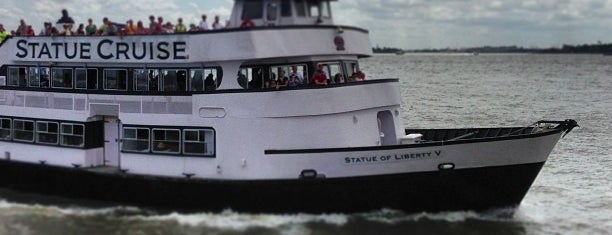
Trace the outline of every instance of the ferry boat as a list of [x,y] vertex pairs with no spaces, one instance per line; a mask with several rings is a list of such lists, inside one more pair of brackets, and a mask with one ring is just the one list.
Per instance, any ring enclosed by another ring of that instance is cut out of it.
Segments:
[[[337,74],[347,77],[360,71],[359,59],[373,55],[368,31],[355,27],[334,25],[329,0],[236,0],[227,29],[191,33],[129,36],[12,37],[0,44],[0,188],[15,192],[175,210],[235,211],[281,213],[361,212],[389,208],[407,212],[463,210],[480,210],[518,206],[558,140],[578,125],[574,120],[540,121],[531,126],[511,127],[442,129],[406,129],[402,128],[401,97],[398,78],[348,82],[331,80],[327,86],[312,85],[312,78],[319,66],[329,78]],[[302,85],[289,89],[266,88],[283,70],[287,75],[295,71],[305,79]]]

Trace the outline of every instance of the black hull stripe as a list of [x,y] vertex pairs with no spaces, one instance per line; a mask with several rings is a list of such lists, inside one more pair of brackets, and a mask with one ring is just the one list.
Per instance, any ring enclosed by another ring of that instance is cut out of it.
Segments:
[[381,150],[409,149],[426,147],[437,146],[444,146],[462,144],[476,143],[491,142],[535,138],[558,134],[564,131],[563,129],[556,129],[551,131],[542,133],[531,134],[512,136],[508,136],[484,138],[462,140],[450,141],[444,141],[428,142],[416,144],[400,145],[377,146],[359,147],[335,148],[311,149],[301,149],[279,150],[266,150],[263,152],[267,155],[292,154],[300,154],[323,153],[348,152],[376,151]]
[[[111,205],[133,205],[164,210],[197,211],[220,211],[226,209],[248,212],[289,213],[329,213],[338,212],[347,213],[369,211],[385,208],[398,209],[407,212],[467,210],[483,210],[516,206],[520,203],[544,163],[452,170],[358,177],[328,179],[232,181],[185,179],[119,174],[98,173],[82,169],[65,168],[0,160],[0,186],[12,192],[36,193],[54,197],[58,196],[74,199],[73,203],[88,200],[107,203]],[[0,192],[0,196],[17,201],[31,199],[16,197],[10,198],[12,194]]]

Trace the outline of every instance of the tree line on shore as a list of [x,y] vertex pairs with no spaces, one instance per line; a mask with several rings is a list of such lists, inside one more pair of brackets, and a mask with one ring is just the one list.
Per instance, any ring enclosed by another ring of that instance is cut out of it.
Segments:
[[560,48],[556,47],[546,48],[527,48],[516,46],[489,46],[466,48],[452,49],[454,48],[432,49],[403,50],[399,48],[387,47],[378,47],[373,48],[373,53],[405,53],[403,52],[412,53],[552,53],[597,54],[612,54],[612,43],[599,43],[595,44],[571,45],[564,45]]

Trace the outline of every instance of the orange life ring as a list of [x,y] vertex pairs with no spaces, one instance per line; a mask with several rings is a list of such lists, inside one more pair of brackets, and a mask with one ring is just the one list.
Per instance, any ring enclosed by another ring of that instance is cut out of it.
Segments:
[[242,28],[250,27],[254,27],[256,26],[254,22],[253,21],[249,19],[245,19],[245,21],[244,19],[240,26]]

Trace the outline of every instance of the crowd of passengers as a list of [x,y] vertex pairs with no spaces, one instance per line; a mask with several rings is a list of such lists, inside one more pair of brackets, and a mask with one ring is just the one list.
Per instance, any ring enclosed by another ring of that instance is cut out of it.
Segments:
[[330,84],[340,84],[350,82],[365,81],[365,75],[361,70],[354,73],[347,79],[345,79],[342,73],[336,73],[332,78],[328,78],[327,74],[324,70],[326,64],[318,64],[317,69],[309,81],[305,79],[302,73],[298,71],[297,65],[292,66],[289,75],[286,74],[285,70],[281,69],[278,70],[278,75],[272,73],[269,79],[263,79],[263,85],[260,83],[261,79],[254,78],[249,82],[246,76],[241,72],[238,73],[237,81],[240,86],[246,89],[251,88],[277,89],[289,89],[298,87],[311,85],[316,86],[322,86]]
[[[225,25],[220,22],[219,16],[215,16],[214,21],[209,29],[207,19],[207,15],[203,14],[199,25],[191,24],[187,27],[183,22],[182,18],[178,18],[176,26],[169,21],[164,21],[163,17],[150,16],[148,27],[144,27],[142,20],[136,23],[131,19],[124,24],[114,22],[105,17],[99,27],[90,18],[87,25],[79,24],[78,28],[74,29],[75,21],[69,15],[67,9],[62,9],[62,17],[58,20],[56,25],[61,28],[55,28],[51,22],[44,22],[44,28],[40,31],[39,36],[81,36],[104,35],[135,35],[158,34],[167,34],[176,33],[195,32],[209,30],[216,30],[226,28],[227,22]],[[18,28],[8,33],[2,24],[0,24],[0,44],[7,36],[36,36],[35,30],[21,18]]]

